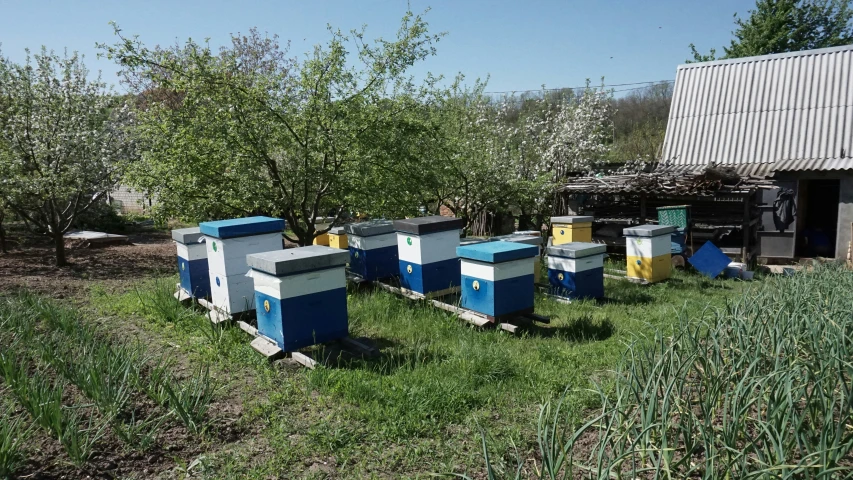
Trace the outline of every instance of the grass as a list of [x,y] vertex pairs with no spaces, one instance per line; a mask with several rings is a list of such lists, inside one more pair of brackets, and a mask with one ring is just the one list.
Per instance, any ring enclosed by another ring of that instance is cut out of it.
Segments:
[[[563,408],[578,415],[600,405],[601,399],[593,389],[597,382],[613,389],[612,370],[617,366],[627,343],[678,323],[679,310],[702,311],[709,303],[722,308],[728,297],[740,294],[746,284],[734,281],[711,281],[698,276],[679,273],[668,283],[645,286],[607,279],[605,302],[586,301],[565,305],[537,297],[537,312],[553,317],[550,325],[528,327],[519,335],[475,328],[440,310],[379,291],[349,291],[350,334],[374,341],[383,353],[376,359],[334,358],[316,370],[293,368],[281,369],[264,362],[249,346],[249,338],[235,327],[208,336],[209,322],[199,310],[186,309],[180,314],[161,315],[155,295],[170,300],[174,289],[157,288],[157,282],[174,285],[173,278],[146,280],[131,291],[111,293],[95,287],[90,298],[94,314],[134,320],[158,345],[178,345],[182,355],[194,365],[208,365],[218,376],[232,379],[223,387],[242,407],[242,425],[253,430],[260,450],[240,453],[225,449],[206,456],[205,471],[219,477],[262,478],[271,475],[303,475],[307,466],[320,476],[329,467],[339,476],[357,478],[375,476],[407,477],[445,471],[475,472],[483,469],[479,435],[481,427],[488,431],[498,458],[512,460],[516,446],[523,455],[535,452],[535,420],[540,404],[560,397],[569,385]],[[317,349],[314,355],[328,354]]]
[[[590,414],[577,429],[577,416],[566,415],[564,401],[542,408],[538,428],[538,478],[656,478],[849,478],[853,473],[853,362],[853,298],[853,273],[838,266],[826,266],[788,278],[773,278],[716,309],[680,310],[675,330],[657,329],[650,342],[640,341],[630,344],[616,371],[614,385],[598,385],[599,410]],[[488,455],[489,447],[485,441],[488,479],[534,477],[522,457],[514,468]]]

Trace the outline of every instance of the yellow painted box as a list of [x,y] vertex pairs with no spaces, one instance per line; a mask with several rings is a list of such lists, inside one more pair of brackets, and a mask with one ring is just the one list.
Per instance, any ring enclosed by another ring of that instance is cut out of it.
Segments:
[[324,233],[324,234],[318,236],[314,238],[313,243],[313,245],[316,245],[329,246],[330,242],[330,239],[328,233]]
[[645,257],[627,256],[627,277],[632,278],[643,279],[651,283],[658,282],[668,279],[671,273],[671,254],[667,253],[656,257]]
[[671,272],[671,247],[670,243],[671,233],[675,231],[675,227],[650,224],[626,228],[622,231],[626,241],[627,277],[632,278],[643,279],[649,282],[657,282],[669,279]]
[[560,245],[575,242],[592,242],[592,228],[593,216],[559,216],[551,218],[551,228],[553,240],[551,245]]
[[348,250],[348,238],[346,233],[344,227],[333,227],[328,234],[328,246],[339,249]]

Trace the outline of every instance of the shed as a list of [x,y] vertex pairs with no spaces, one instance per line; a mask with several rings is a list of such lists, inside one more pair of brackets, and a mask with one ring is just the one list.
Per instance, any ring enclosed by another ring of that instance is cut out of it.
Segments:
[[790,259],[817,256],[842,258],[847,253],[853,221],[853,77],[853,45],[823,49],[678,65],[673,97],[662,152],[662,161],[647,171],[579,177],[559,189],[563,202],[555,206],[555,214],[594,214],[597,223],[614,219],[627,225],[642,223],[654,215],[652,207],[685,204],[692,205],[692,216],[700,228],[694,230],[699,239],[712,239],[722,231],[734,233],[722,241],[724,253],[753,257]]
[[823,257],[842,257],[846,255],[853,221],[853,127],[853,45],[839,47],[682,65],[678,67],[672,104],[663,147],[663,159],[674,168],[699,170],[711,164],[730,167],[740,172],[772,179],[775,189],[762,191],[759,201],[761,213],[758,235],[759,256],[772,258]]

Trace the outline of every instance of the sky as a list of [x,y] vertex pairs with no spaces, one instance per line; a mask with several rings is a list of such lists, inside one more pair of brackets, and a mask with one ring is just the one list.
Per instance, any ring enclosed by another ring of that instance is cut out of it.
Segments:
[[421,77],[429,72],[451,78],[461,71],[468,80],[488,78],[487,92],[505,92],[583,86],[587,78],[599,85],[601,77],[618,92],[637,87],[632,83],[674,79],[676,67],[690,57],[689,43],[694,43],[703,52],[726,45],[732,36],[734,12],[743,15],[754,6],[754,0],[593,0],[581,1],[536,0],[516,1],[494,0],[404,0],[222,1],[147,0],[143,1],[45,0],[12,1],[0,0],[0,52],[14,61],[24,61],[26,47],[36,51],[43,45],[60,52],[64,49],[84,53],[88,69],[102,72],[105,82],[117,84],[117,66],[105,59],[97,59],[96,43],[116,43],[110,21],[118,23],[124,35],[137,35],[146,46],[169,45],[191,38],[198,41],[208,38],[214,47],[228,43],[231,35],[254,27],[291,41],[291,53],[304,53],[329,39],[327,24],[346,31],[367,25],[367,38],[393,38],[408,4],[416,13],[431,9],[425,16],[432,33],[448,33],[439,43],[437,55],[416,66],[411,73]]

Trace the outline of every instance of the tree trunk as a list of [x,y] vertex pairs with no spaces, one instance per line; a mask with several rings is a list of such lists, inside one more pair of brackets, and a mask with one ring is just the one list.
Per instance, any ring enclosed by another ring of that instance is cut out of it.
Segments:
[[63,233],[59,232],[60,233],[54,233],[53,235],[55,247],[56,261],[56,266],[61,267],[67,266],[66,256],[65,251],[65,242]]
[[5,218],[5,213],[0,208],[0,253],[7,253],[6,240],[6,233],[3,227],[3,223]]

